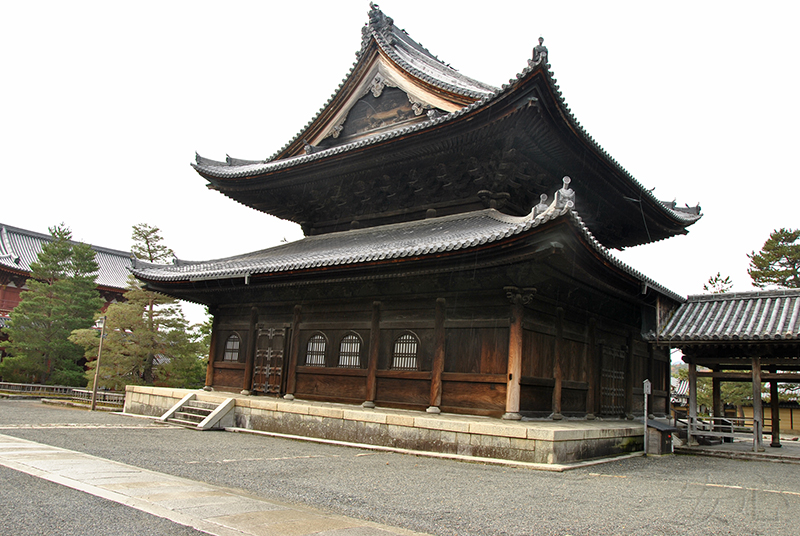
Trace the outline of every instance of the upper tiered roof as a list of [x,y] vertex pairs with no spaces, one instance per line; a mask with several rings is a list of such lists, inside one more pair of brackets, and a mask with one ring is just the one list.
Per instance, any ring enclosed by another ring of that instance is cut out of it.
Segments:
[[585,194],[579,209],[602,244],[615,249],[654,241],[686,232],[686,228],[700,218],[699,207],[685,209],[659,201],[600,147],[571,114],[548,67],[546,53],[540,56],[500,89],[473,80],[446,65],[395,26],[392,20],[373,5],[354,67],[322,110],[285,146],[270,159],[257,161],[228,158],[224,163],[197,156],[195,168],[214,188],[245,205],[301,224],[308,235],[348,229],[354,220],[364,227],[422,219],[430,208],[442,215],[493,207],[512,215],[526,215],[542,191],[552,190],[563,175],[570,175]]

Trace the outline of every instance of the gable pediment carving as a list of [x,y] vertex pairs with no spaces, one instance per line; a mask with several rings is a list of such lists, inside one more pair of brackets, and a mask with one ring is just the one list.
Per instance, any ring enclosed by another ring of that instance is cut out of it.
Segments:
[[390,63],[381,54],[376,54],[370,66],[364,72],[354,89],[340,103],[325,125],[318,130],[319,134],[309,143],[314,146],[328,147],[343,144],[363,136],[426,120],[428,112],[448,113],[459,109],[464,105],[449,101],[423,88],[407,74]]

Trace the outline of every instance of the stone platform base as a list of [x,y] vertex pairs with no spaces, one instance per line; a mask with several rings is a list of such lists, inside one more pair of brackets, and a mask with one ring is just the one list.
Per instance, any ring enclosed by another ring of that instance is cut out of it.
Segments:
[[290,401],[268,397],[128,385],[124,412],[155,417],[162,415],[188,393],[195,392],[197,400],[218,403],[229,397],[235,397],[235,427],[291,435],[404,449],[486,458],[492,458],[544,464],[565,464],[641,451],[643,447],[643,425],[619,420],[507,421],[488,417],[448,414],[435,414],[404,410],[377,408],[368,409],[358,406],[297,400]]

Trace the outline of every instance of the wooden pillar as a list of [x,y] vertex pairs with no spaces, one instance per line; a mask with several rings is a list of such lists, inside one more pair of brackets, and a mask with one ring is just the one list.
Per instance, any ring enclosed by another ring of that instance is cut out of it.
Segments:
[[514,292],[511,298],[508,355],[506,405],[503,419],[510,420],[520,420],[520,380],[522,368],[522,356],[523,336],[522,321],[524,313],[522,295],[518,292]]
[[444,369],[445,353],[445,331],[446,303],[444,298],[437,298],[435,305],[434,346],[434,353],[432,367],[430,399],[430,404],[426,411],[429,413],[440,413],[440,408],[442,396],[442,374]]
[[624,414],[628,420],[633,420],[634,416],[633,411],[633,392],[634,380],[633,375],[634,347],[633,343],[634,341],[633,334],[629,333],[627,340],[627,349],[625,367],[625,374],[624,387],[625,391],[624,400]]
[[663,389],[662,388],[661,384],[655,381],[656,376],[655,357],[654,358],[655,349],[654,345],[648,344],[647,348],[648,352],[646,372],[647,375],[645,379],[651,381],[651,394],[645,396],[648,396],[648,414],[646,418],[650,419],[650,415],[655,415],[655,398],[654,391]]
[[689,410],[687,436],[687,444],[690,446],[694,446],[699,445],[693,437],[693,433],[697,416],[697,373],[695,359],[690,357],[688,365],[689,397]]
[[564,309],[559,306],[556,310],[556,335],[554,357],[554,368],[553,370],[554,384],[552,396],[552,412],[551,417],[554,421],[563,419],[562,410],[562,384],[563,378],[562,363],[563,329]]
[[761,371],[760,358],[752,358],[753,397],[753,414],[754,428],[753,451],[760,452],[764,450],[762,433],[763,431],[763,414],[761,396]]
[[[771,412],[771,442],[770,446],[776,448],[781,447],[780,436],[780,412],[779,403],[778,384],[777,380],[770,380]],[[773,372],[777,372],[775,369]]]
[[255,359],[258,317],[258,307],[252,307],[251,312],[248,336],[245,367],[244,372],[243,384],[241,394],[249,395],[252,386],[253,372]]
[[712,410],[715,418],[724,416],[723,407],[721,396],[721,379],[714,377],[712,380]]
[[370,408],[374,408],[377,388],[376,381],[380,342],[380,310],[381,304],[378,300],[372,303],[372,311],[370,333],[370,339],[367,368],[366,389],[366,400],[362,404],[363,407]]
[[212,330],[210,339],[206,378],[204,390],[210,391],[213,390],[214,370],[214,363],[216,356],[216,350],[218,335],[219,316],[210,311],[213,317],[212,324]]
[[300,340],[299,325],[301,321],[301,313],[302,309],[300,305],[295,305],[293,315],[292,330],[291,334],[289,359],[287,375],[286,392],[284,398],[288,400],[293,400],[296,387],[296,371],[300,353],[299,342]]
[[593,317],[589,319],[588,328],[588,361],[587,380],[588,388],[586,398],[586,417],[589,421],[595,419],[595,402],[597,390],[595,378],[599,375],[600,366],[596,340],[596,319]]

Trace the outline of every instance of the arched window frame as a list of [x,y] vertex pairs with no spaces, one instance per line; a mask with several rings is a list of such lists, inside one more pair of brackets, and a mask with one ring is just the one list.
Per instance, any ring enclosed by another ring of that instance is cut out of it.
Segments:
[[326,358],[328,346],[328,338],[323,332],[315,332],[309,339],[306,348],[305,366],[324,367],[326,366]]
[[227,362],[238,362],[241,351],[241,345],[242,337],[237,333],[232,333],[227,338],[223,347],[222,357],[222,361]]
[[361,352],[363,345],[363,339],[357,332],[350,332],[341,338],[339,346],[338,363],[338,367],[345,368],[361,368]]
[[416,334],[410,331],[406,331],[398,336],[394,341],[392,349],[392,358],[390,370],[418,370],[419,364],[419,357],[420,339]]

